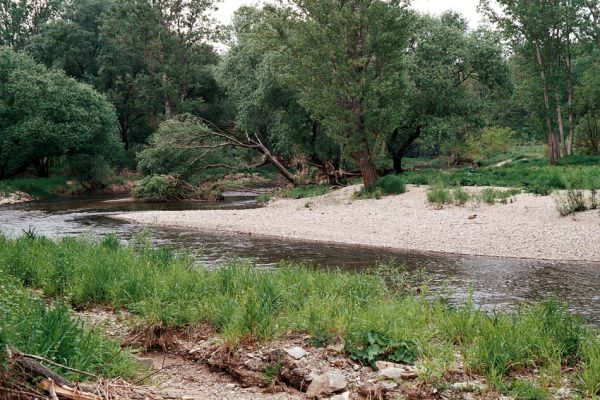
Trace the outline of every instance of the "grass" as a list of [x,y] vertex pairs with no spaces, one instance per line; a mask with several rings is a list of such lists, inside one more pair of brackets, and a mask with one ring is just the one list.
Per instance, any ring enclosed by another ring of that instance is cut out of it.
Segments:
[[0,193],[5,195],[17,191],[21,191],[35,197],[51,197],[68,190],[67,179],[66,177],[56,176],[57,177],[43,178],[25,178],[5,180],[0,180]]
[[434,183],[443,183],[446,187],[461,186],[494,186],[518,188],[534,194],[547,195],[556,190],[571,189],[600,189],[600,158],[592,156],[573,156],[562,158],[557,165],[551,166],[546,161],[537,159],[524,159],[513,161],[499,167],[461,168],[448,170],[430,169],[419,171],[408,171],[403,176],[406,183],[424,185]]
[[[2,278],[0,289],[0,351],[0,369],[4,352],[4,345],[10,345],[27,354],[33,354],[47,358],[66,366],[108,377],[133,377],[137,372],[138,368],[128,351],[122,351],[118,344],[109,340],[99,331],[85,328],[80,320],[75,318],[69,306],[59,300],[48,306],[39,298],[24,288],[15,278],[0,270]],[[63,375],[77,380],[82,377],[71,372],[58,370]]]
[[325,194],[329,192],[330,190],[329,186],[323,185],[302,185],[304,186],[299,186],[289,189],[284,189],[276,193],[278,197],[297,199],[312,197],[320,196]]
[[385,282],[397,282],[389,273],[405,274],[402,268],[391,269],[384,277],[378,274],[355,274],[338,271],[318,271],[283,263],[274,270],[258,270],[243,262],[231,262],[216,270],[190,269],[191,259],[168,249],[152,249],[145,245],[123,246],[112,236],[98,242],[69,238],[53,241],[30,235],[14,240],[0,238],[0,262],[3,278],[11,277],[51,298],[63,298],[72,306],[81,308],[102,304],[129,310],[146,322],[181,328],[206,323],[213,325],[226,343],[235,344],[247,340],[269,340],[290,332],[309,335],[322,340],[336,336],[344,339],[347,353],[360,352],[383,340],[396,350],[410,348],[423,370],[422,379],[429,380],[443,379],[444,373],[457,361],[455,354],[462,358],[469,371],[484,375],[493,387],[500,388],[516,374],[536,369],[560,386],[561,378],[569,379],[583,395],[600,394],[600,341],[596,331],[587,328],[560,303],[554,302],[519,308],[510,313],[488,314],[473,308],[471,304],[456,308],[410,291],[397,291]]
[[406,186],[403,178],[397,175],[389,175],[378,178],[374,187],[368,190],[363,187],[353,195],[355,199],[378,199],[385,195],[401,194],[406,192]]

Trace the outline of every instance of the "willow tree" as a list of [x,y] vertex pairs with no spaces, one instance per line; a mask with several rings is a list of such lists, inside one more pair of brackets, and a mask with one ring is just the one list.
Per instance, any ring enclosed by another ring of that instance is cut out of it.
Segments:
[[340,145],[345,155],[359,166],[366,189],[373,187],[377,178],[374,160],[375,155],[384,151],[386,134],[397,126],[404,108],[405,77],[404,58],[413,21],[413,15],[402,2],[374,0],[291,0],[279,7],[273,8],[269,34],[273,36],[284,57],[288,82],[299,92],[299,103],[320,121],[328,135]]

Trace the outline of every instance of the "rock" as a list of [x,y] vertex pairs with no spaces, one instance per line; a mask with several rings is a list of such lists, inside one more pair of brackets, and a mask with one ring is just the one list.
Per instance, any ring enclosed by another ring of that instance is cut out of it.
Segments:
[[383,369],[379,371],[379,375],[385,378],[392,379],[415,379],[418,375],[417,371],[415,367],[407,366],[403,366],[401,367],[390,367]]
[[345,344],[343,341],[342,342],[335,344],[331,344],[327,346],[327,349],[333,351],[337,352],[341,352],[344,350]]
[[486,391],[486,387],[484,384],[476,382],[457,382],[453,384],[452,383],[451,387],[456,390],[463,392],[484,392]]
[[565,400],[573,398],[573,394],[570,388],[562,387],[556,391],[556,398],[561,400]]
[[383,361],[376,361],[376,366],[377,370],[383,370],[389,368],[402,368],[405,366],[403,365],[391,362]]
[[145,367],[151,370],[152,369],[154,369],[154,363],[152,359],[153,358],[145,357],[137,357],[137,361]]
[[337,371],[329,371],[314,378],[307,390],[306,395],[310,398],[321,398],[327,395],[341,391],[347,387],[347,382],[345,376],[341,373]]
[[344,392],[344,393],[337,395],[335,395],[329,398],[329,400],[349,400],[350,392]]
[[293,358],[297,360],[298,360],[309,355],[309,353],[302,348],[298,346],[296,346],[296,347],[284,349],[285,353],[286,353]]
[[402,377],[403,371],[404,373],[403,369],[394,367],[389,367],[391,368],[387,368],[380,370],[379,375],[390,379],[401,379]]
[[398,387],[398,384],[394,382],[384,381],[385,382],[381,382],[380,385],[383,390],[388,391],[392,390]]
[[477,215],[475,214],[471,215],[467,218],[470,220],[474,220],[473,219],[477,218]]

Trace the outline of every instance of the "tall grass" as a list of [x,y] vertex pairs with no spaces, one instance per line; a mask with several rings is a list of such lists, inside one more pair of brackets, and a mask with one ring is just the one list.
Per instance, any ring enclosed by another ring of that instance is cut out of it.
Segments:
[[397,291],[385,282],[398,282],[388,275],[317,271],[284,263],[274,270],[257,270],[249,263],[231,262],[216,270],[190,269],[189,258],[169,250],[121,246],[112,237],[97,243],[86,240],[68,238],[55,242],[40,238],[31,237],[12,240],[0,238],[0,265],[4,265],[2,274],[15,277],[28,286],[41,289],[47,296],[64,297],[75,307],[105,304],[129,310],[148,323],[160,322],[173,328],[203,323],[211,323],[226,342],[234,344],[247,339],[268,340],[289,332],[308,333],[317,341],[324,342],[335,336],[343,337],[348,352],[368,346],[364,339],[376,335],[394,343],[414,343],[418,358],[428,379],[441,376],[454,361],[454,354],[458,351],[470,370],[484,375],[498,387],[515,372],[535,369],[565,372],[575,366],[575,381],[583,393],[594,394],[599,388],[600,341],[596,332],[586,328],[559,303],[550,302],[530,307],[522,307],[511,313],[489,314],[476,310],[469,304],[459,308],[448,307],[444,302],[428,300],[409,291]]
[[[47,358],[66,366],[110,377],[131,377],[135,375],[137,367],[128,351],[122,351],[118,344],[107,339],[99,331],[84,328],[82,322],[74,317],[70,307],[59,300],[49,307],[40,299],[24,288],[12,277],[1,271],[2,280],[0,286],[0,360],[4,355],[4,345],[12,346],[25,353],[33,354]],[[59,371],[64,375],[74,379],[82,378],[68,371]]]

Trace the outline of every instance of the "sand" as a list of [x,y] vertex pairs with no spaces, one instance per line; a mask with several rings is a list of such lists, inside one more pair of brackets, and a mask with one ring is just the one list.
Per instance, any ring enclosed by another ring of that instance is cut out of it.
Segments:
[[[210,232],[248,234],[280,238],[364,246],[397,250],[407,250],[500,257],[530,258],[556,260],[600,261],[600,212],[596,210],[588,211],[565,217],[558,215],[553,196],[537,196],[530,194],[518,194],[507,204],[490,205],[472,201],[463,206],[447,206],[438,210],[426,202],[426,187],[409,186],[407,193],[375,200],[353,200],[352,195],[358,187],[352,186],[319,197],[297,200],[279,199],[262,208],[245,210],[152,211],[121,214],[116,217],[139,223],[195,229]],[[481,189],[467,188],[468,192]]]

